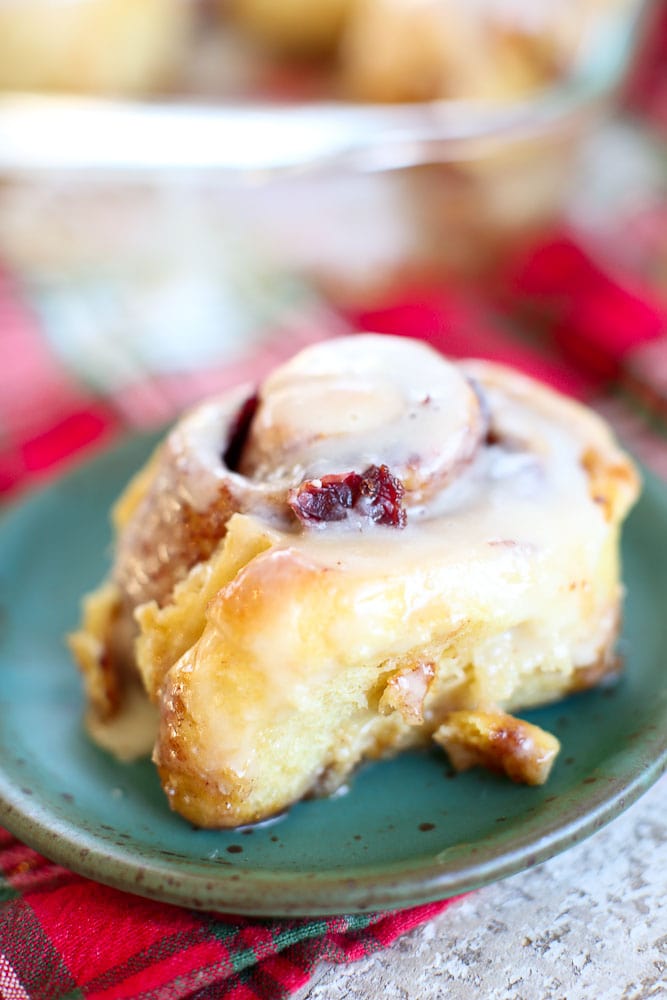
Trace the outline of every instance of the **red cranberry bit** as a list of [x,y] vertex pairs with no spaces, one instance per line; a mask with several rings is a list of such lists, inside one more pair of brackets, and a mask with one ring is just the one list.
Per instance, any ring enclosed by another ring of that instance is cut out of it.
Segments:
[[246,399],[239,409],[232,423],[226,448],[222,456],[223,461],[229,470],[237,472],[249,431],[259,403],[258,395],[254,394]]
[[356,473],[351,473],[325,476],[320,479],[306,480],[288,493],[288,503],[296,515],[304,522],[324,522],[344,520],[349,512],[357,503],[361,494],[362,477]]
[[407,521],[407,513],[402,504],[402,500],[405,490],[401,481],[390,472],[389,468],[385,465],[378,466],[372,465],[363,473],[362,482],[363,509],[374,522],[397,527],[404,527]]
[[401,527],[406,525],[407,515],[402,503],[404,488],[400,480],[393,476],[386,465],[378,466],[372,465],[360,475],[354,472],[325,476],[320,479],[307,480],[288,493],[288,504],[300,520],[306,523],[319,523],[345,520],[353,510],[375,523]]

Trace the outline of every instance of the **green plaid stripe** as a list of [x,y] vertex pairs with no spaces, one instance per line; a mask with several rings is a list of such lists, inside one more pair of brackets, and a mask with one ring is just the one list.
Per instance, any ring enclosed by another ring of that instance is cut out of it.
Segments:
[[[331,941],[331,936],[362,933],[381,916],[377,914],[356,914],[324,919],[281,921],[247,921],[241,926],[217,920],[213,917],[208,918],[210,934],[224,945],[228,952],[228,958],[222,965],[229,964],[230,974],[225,980],[225,994],[233,998],[236,991],[244,988],[260,1000],[286,1000],[294,992],[289,984],[285,984],[271,974],[269,958],[282,954],[298,969],[304,981],[318,962],[330,956],[333,961],[341,960],[341,949]],[[207,1000],[220,997],[213,984],[196,993],[191,1000]],[[368,950],[374,950],[371,941]]]
[[[255,966],[268,956],[277,954],[314,939],[321,940],[332,934],[364,931],[371,923],[378,919],[378,915],[354,914],[328,920],[323,919],[286,921],[267,921],[260,924],[249,923],[240,927],[211,919],[209,930],[213,937],[223,943],[230,953],[230,961],[235,972],[240,973],[247,968]],[[266,930],[270,935],[270,942],[266,937]]]
[[18,894],[4,878],[0,878],[0,904],[7,902],[15,898]]
[[[258,965],[246,969],[228,983],[228,988],[233,999],[233,990],[241,985],[246,986],[260,1000],[288,1000],[292,993],[290,988],[278,982],[263,965]],[[304,971],[304,980],[306,975]]]
[[[4,872],[0,871],[0,904],[7,902],[15,898],[19,893],[13,888]],[[13,838],[0,828],[0,852],[3,852],[6,847],[13,842]]]

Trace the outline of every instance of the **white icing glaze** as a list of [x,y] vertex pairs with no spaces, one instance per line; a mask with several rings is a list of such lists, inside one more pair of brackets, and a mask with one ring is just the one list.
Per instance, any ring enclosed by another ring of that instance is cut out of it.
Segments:
[[434,494],[476,450],[485,431],[485,420],[474,388],[459,369],[424,344],[397,337],[383,337],[369,334],[329,341],[306,350],[271,375],[261,388],[259,408],[251,429],[241,469],[257,482],[284,480],[296,486],[301,480],[354,471],[361,472],[371,465],[387,464],[407,489],[406,503],[412,504]]

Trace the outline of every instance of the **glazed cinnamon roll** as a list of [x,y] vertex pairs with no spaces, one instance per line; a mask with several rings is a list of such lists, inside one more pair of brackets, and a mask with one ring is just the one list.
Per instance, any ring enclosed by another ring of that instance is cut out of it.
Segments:
[[203,404],[179,422],[115,507],[116,555],[110,578],[86,602],[82,627],[70,640],[86,682],[92,736],[127,756],[141,745],[117,736],[136,710],[138,689],[146,691],[157,719],[157,735],[143,716],[139,726],[143,739],[154,743],[153,757],[171,806],[198,826],[227,827],[262,820],[305,796],[335,791],[360,761],[435,742],[444,748],[456,769],[480,764],[532,785],[545,781],[559,748],[556,738],[513,714],[589,686],[617,670],[614,648],[620,614],[619,529],[640,488],[637,473],[600,418],[578,404],[509,369],[483,361],[451,363],[424,344],[403,338],[357,335],[312,346],[276,371],[258,390],[248,386]]

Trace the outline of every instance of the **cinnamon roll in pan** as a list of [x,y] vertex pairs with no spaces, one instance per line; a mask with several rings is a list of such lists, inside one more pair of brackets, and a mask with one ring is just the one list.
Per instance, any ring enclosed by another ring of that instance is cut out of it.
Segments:
[[[556,738],[514,714],[590,686],[618,670],[614,651],[622,600],[618,532],[639,491],[638,475],[602,420],[589,410],[509,368],[482,361],[450,362],[424,344],[409,339],[358,334],[312,346],[273,373],[259,389],[248,385],[205,403],[181,419],[114,508],[116,550],[111,576],[85,601],[82,628],[69,639],[87,687],[89,731],[98,742],[126,758],[149,745],[170,805],[197,826],[226,827],[260,821],[307,795],[332,793],[361,761],[436,742],[459,770],[479,764],[531,785],[545,781],[559,748]],[[138,692],[148,695],[156,723],[146,713]]]

